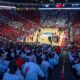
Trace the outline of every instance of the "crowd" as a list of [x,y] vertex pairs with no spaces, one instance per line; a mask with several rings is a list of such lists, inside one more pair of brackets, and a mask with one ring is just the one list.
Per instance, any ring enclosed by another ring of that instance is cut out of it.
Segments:
[[48,80],[52,74],[52,72],[56,65],[57,66],[59,62],[59,49],[57,49],[58,51],[55,50],[55,48],[49,45],[44,45],[46,44],[41,45],[35,44],[24,44],[16,43],[18,44],[12,43],[3,43],[5,44],[0,44],[0,80],[2,77],[2,80]]
[[0,79],[3,80],[50,80],[51,76],[53,76],[53,71],[59,63],[61,58],[63,58],[63,55],[67,55],[67,61],[70,65],[70,69],[72,73],[75,77],[78,80],[80,79],[80,49],[71,48],[67,48],[66,52],[68,53],[66,54],[62,54],[65,49],[59,47],[55,47],[50,45],[44,44],[28,43],[24,44],[20,43],[16,43],[10,42],[9,43],[5,42],[6,43],[1,42],[0,45]]
[[[22,12],[21,14],[19,10],[19,12],[14,10],[15,11],[5,11],[7,10],[3,11],[1,9],[0,16],[0,28],[1,32],[0,30],[0,36],[6,37],[7,38],[11,40],[15,40],[21,36],[22,36],[28,33],[29,32],[27,31],[32,32],[31,29],[35,30],[36,29],[37,29],[38,24],[36,23],[39,22],[40,20],[36,20],[37,19],[32,17],[31,19],[33,19],[33,20],[29,20],[29,17],[31,17],[31,12],[28,13],[25,9],[25,13],[24,11],[20,11]],[[32,14],[33,12],[34,16],[37,16],[38,15],[37,12],[33,11]],[[35,24],[34,20],[35,21],[35,20],[37,21]],[[27,13],[27,17],[26,15]]]
[[[23,26],[23,23],[21,19],[23,19],[17,16],[16,18],[15,15],[14,15],[9,12],[8,11],[5,15],[5,12],[1,12],[3,13],[0,13],[0,21],[6,25],[7,25],[16,29],[17,27],[18,29]],[[7,16],[7,17],[6,18],[6,16]],[[16,25],[15,26],[15,24],[16,24]]]

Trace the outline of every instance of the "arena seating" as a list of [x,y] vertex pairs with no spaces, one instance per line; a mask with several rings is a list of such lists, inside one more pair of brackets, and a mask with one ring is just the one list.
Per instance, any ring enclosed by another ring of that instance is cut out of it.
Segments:
[[[42,25],[39,25],[42,23],[40,22],[42,18],[39,11],[31,10],[22,10],[20,11],[1,11],[0,14],[0,20],[1,18],[0,22],[0,26],[4,26],[5,28],[2,27],[0,28],[1,30],[0,34],[6,36],[10,39],[14,39],[15,37],[15,39],[25,34],[32,29],[36,29],[38,25],[39,27],[44,26],[44,23],[47,27],[48,24],[52,24],[53,21],[54,24],[50,26],[59,26],[55,24],[57,20],[57,18],[59,19],[60,18],[67,20],[65,18],[67,17],[67,13],[64,17],[64,14],[62,18],[61,15],[63,12],[65,15],[64,11],[60,12],[60,14],[56,18],[58,11],[55,11],[53,15],[51,12],[49,12],[47,13],[45,11],[46,16],[47,16],[46,18],[46,19]],[[79,17],[77,19],[75,15],[74,15],[75,16],[75,20],[73,24],[73,28],[76,24],[76,26],[80,24]],[[77,39],[76,37],[77,40],[75,40],[79,42],[79,33],[77,37],[76,35]],[[72,16],[74,13],[73,11],[73,14],[70,16],[71,20],[73,19]],[[48,17],[47,15],[49,13],[49,15]],[[55,21],[53,20],[55,19]],[[4,31],[5,29],[5,33]],[[5,24],[2,24],[3,23]],[[6,34],[3,34],[4,33]]]
[[21,19],[21,18],[17,16],[10,13],[10,11],[1,11],[0,14],[1,14],[7,17],[16,21],[20,21]]
[[23,34],[22,32],[7,25],[5,25],[2,23],[0,23],[0,28],[1,32],[0,30],[0,35],[12,40],[14,40],[19,37]]
[[[39,11],[31,10],[26,11],[28,10],[21,10],[23,11],[18,11],[18,13],[22,15],[24,17],[38,24],[39,22],[40,24],[40,15]],[[32,14],[33,14],[33,15],[32,16]]]
[[[40,18],[35,19],[37,18],[34,17],[33,19],[33,17],[30,19],[31,14],[30,13],[32,12],[28,13],[25,14],[24,10],[23,13],[24,11],[24,16],[21,14],[15,11],[1,11],[0,14],[1,18],[0,19],[2,18],[2,20],[0,20],[0,28],[1,30],[0,35],[8,38],[12,40],[15,40],[26,33],[27,32],[31,30],[32,29],[38,28],[37,27],[38,22],[39,24],[39,20],[36,20]],[[33,12],[35,14],[33,16],[37,15]],[[34,20],[31,20],[32,19]]]

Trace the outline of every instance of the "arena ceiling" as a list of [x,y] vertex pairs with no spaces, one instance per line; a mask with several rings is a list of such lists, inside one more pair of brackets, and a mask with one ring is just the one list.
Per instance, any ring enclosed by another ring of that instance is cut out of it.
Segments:
[[60,2],[64,3],[65,2],[80,2],[80,0],[0,0],[1,1],[5,1],[17,3],[45,3],[58,2],[59,3]]

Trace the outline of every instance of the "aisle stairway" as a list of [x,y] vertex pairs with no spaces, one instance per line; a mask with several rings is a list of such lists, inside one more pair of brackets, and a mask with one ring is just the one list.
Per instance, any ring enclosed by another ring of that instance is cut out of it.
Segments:
[[76,80],[72,74],[72,72],[71,72],[69,63],[66,62],[65,65],[64,76],[64,80]]
[[[64,58],[61,58],[59,63],[57,67],[55,67],[55,70],[54,68],[53,73],[50,79],[48,80],[76,80],[72,74],[71,70],[70,69],[69,63],[68,63],[67,59]],[[65,59],[65,63],[64,63],[64,59]],[[63,66],[63,64],[64,65],[64,69]],[[63,74],[62,72],[63,70]]]
[[53,71],[53,73],[51,77],[52,78],[48,80],[61,80],[61,76],[62,66],[62,58],[59,63],[55,68]]

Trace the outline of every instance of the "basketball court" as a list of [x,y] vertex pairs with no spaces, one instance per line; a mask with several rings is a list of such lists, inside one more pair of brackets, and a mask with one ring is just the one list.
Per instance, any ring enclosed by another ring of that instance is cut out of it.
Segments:
[[57,46],[64,46],[65,44],[64,45],[66,36],[65,31],[59,32],[58,28],[40,28],[40,31],[38,30],[31,34],[25,37],[25,41],[24,40],[24,39],[19,40],[20,42],[24,42],[22,41],[26,42],[30,42],[28,43],[33,42],[37,42],[43,44],[49,44]]

